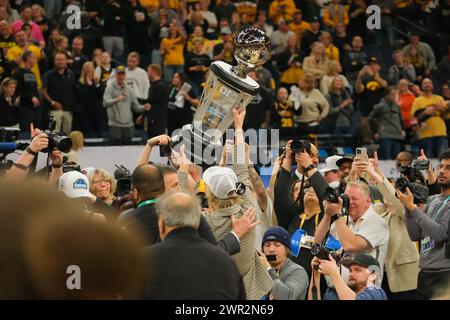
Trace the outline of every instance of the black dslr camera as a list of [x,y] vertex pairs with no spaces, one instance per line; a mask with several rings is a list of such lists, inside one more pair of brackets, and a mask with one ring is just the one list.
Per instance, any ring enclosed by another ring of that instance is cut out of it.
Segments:
[[341,198],[343,202],[341,211],[343,215],[348,215],[349,208],[350,204],[350,200],[347,195],[343,194],[338,194],[333,188],[329,187],[325,190],[324,196],[324,200],[325,200],[331,203],[339,203],[339,198]]
[[[293,154],[292,155],[293,161],[295,158],[295,154],[305,152],[309,154],[311,153],[311,146],[309,142],[305,140],[293,140],[290,146]],[[279,149],[279,155],[281,155],[285,153],[286,149],[287,148],[283,147]]]
[[[320,243],[314,243],[312,246],[310,251],[313,256],[318,258],[322,260],[329,260],[329,257],[330,253],[332,257],[336,262],[338,265],[342,257],[335,251],[331,251],[325,247],[325,246]],[[315,266],[316,271],[317,270],[319,266]]]
[[68,153],[70,150],[72,146],[72,142],[70,138],[66,136],[58,135],[58,134],[54,132],[56,126],[56,122],[54,118],[55,117],[50,117],[49,124],[49,129],[45,131],[48,137],[48,148],[41,150],[41,152],[46,153],[52,152],[52,151],[57,149],[58,150],[64,153]]
[[396,188],[403,193],[407,192],[406,191],[406,188],[409,188],[414,197],[414,203],[417,204],[423,204],[427,203],[428,198],[429,194],[429,191],[427,187],[419,183],[407,181],[409,180],[405,178],[399,178],[396,182]]

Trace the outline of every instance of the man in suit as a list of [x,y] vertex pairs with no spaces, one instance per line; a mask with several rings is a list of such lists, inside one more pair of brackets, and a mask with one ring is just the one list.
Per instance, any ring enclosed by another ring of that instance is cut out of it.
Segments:
[[146,271],[144,299],[198,300],[227,299],[238,300],[246,299],[245,289],[242,278],[234,262],[228,254],[200,237],[197,230],[200,224],[201,208],[197,198],[181,191],[165,195],[159,199],[156,205],[159,232],[162,242],[144,249],[144,257]]
[[[175,169],[168,166],[144,164],[137,167],[134,171],[131,177],[132,191],[133,198],[138,206],[120,219],[124,224],[132,225],[143,237],[145,247],[160,241],[157,220],[157,216],[155,208],[156,199],[165,193],[172,191],[178,191],[178,177]],[[198,229],[199,236],[212,244],[220,247],[231,255],[240,252],[240,245],[239,238],[243,237],[255,224],[253,223],[254,217],[247,214],[233,221],[232,232],[228,233],[223,239],[217,241],[203,215],[200,218],[200,223]],[[173,187],[174,180],[176,187]]]

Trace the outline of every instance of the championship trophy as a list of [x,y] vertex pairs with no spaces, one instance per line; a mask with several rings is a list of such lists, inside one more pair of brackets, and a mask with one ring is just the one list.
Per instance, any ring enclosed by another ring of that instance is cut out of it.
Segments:
[[233,108],[245,108],[259,89],[259,84],[245,74],[248,70],[264,63],[270,59],[270,40],[263,31],[256,28],[245,28],[234,40],[235,49],[234,55],[239,65],[233,66],[221,61],[214,62],[210,65],[205,86],[195,113],[192,124],[185,125],[172,139],[172,146],[179,144],[184,144],[186,157],[194,163],[205,166],[213,164],[217,160],[214,151],[221,146],[221,140],[226,130],[233,124]]

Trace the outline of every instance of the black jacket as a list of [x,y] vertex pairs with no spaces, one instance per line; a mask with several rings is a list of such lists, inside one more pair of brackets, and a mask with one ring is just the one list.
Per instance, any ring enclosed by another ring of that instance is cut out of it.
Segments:
[[149,125],[157,123],[167,128],[167,120],[169,97],[169,88],[167,84],[163,79],[159,79],[159,80],[152,82],[150,88],[147,102],[151,104],[151,109],[148,113],[149,117],[148,116]]
[[[3,126],[7,127],[9,126],[13,126],[19,123],[20,112],[19,111],[19,106],[14,106],[8,103],[2,94],[0,97],[0,127]],[[16,101],[17,97],[18,96],[13,96],[12,101]]]
[[[148,204],[135,209],[130,212],[120,220],[126,223],[130,223],[144,238],[144,243],[147,247],[160,241],[157,214],[154,204]],[[231,255],[238,253],[240,250],[240,244],[236,237],[231,232],[218,242],[215,237],[209,225],[202,214],[198,231],[201,238],[212,244],[220,247]]]
[[37,86],[37,82],[36,77],[32,71],[24,68],[17,68],[12,77],[18,82],[16,91],[19,96],[20,94],[21,100],[21,106],[31,109],[35,109],[31,101],[33,97],[39,98],[39,94]]
[[231,257],[217,247],[212,245],[200,237],[195,229],[187,227],[172,230],[161,243],[143,249],[146,274],[144,299],[197,300],[246,300],[246,295],[242,277]]
[[103,4],[100,10],[100,17],[104,20],[103,27],[103,36],[112,36],[123,37],[123,28],[125,21],[125,10],[124,6],[122,6],[120,1],[115,1],[118,5],[118,6],[107,3]]

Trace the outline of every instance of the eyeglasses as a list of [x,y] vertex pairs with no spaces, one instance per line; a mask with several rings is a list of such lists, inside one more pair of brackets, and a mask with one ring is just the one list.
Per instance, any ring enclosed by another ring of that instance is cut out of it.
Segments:
[[101,179],[99,180],[94,180],[93,179],[92,184],[97,185],[103,183],[101,182],[110,184],[112,183],[111,179]]

